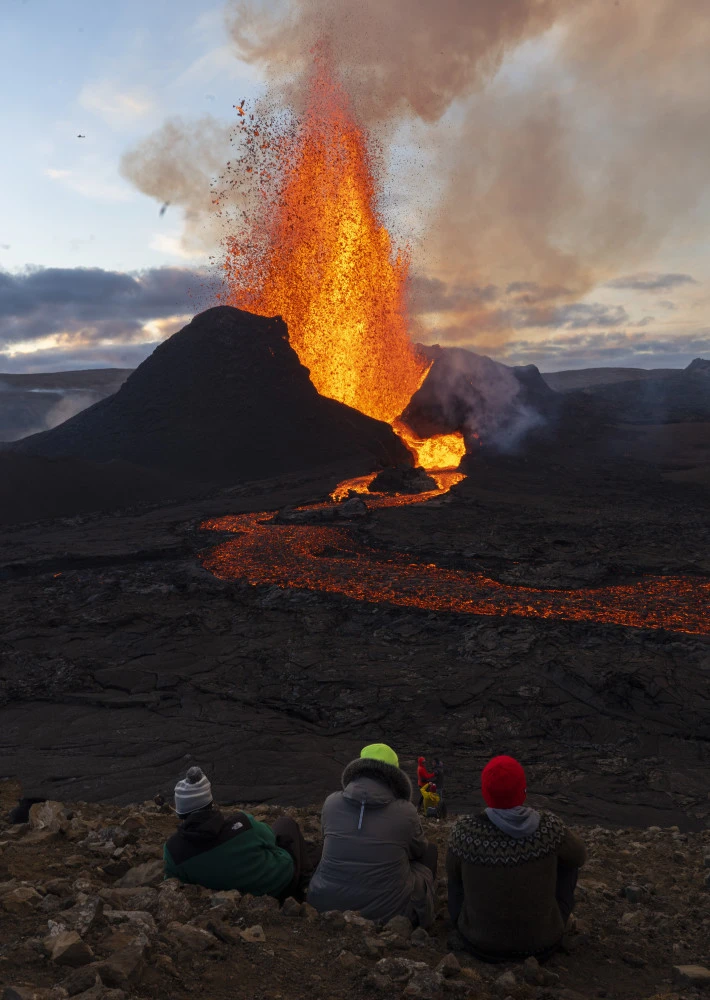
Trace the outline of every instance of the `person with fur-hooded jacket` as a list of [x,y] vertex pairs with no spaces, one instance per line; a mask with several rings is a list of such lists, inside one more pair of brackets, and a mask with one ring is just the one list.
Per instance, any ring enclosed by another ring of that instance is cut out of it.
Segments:
[[482,960],[494,962],[520,961],[532,955],[542,962],[557,949],[573,907],[578,868],[586,862],[585,844],[553,813],[524,805],[527,791],[525,773],[518,761],[508,756],[498,756],[489,761],[481,774],[481,789],[487,808],[481,814],[462,816],[453,827],[448,846],[447,861],[449,913],[454,927],[448,943],[452,950],[466,949]]
[[309,885],[308,902],[321,912],[332,910],[357,910],[367,919],[386,921],[397,915],[404,915],[426,929],[434,920],[437,848],[425,840],[419,816],[411,800],[412,788],[408,776],[400,769],[397,754],[386,744],[374,744],[363,748],[360,757],[346,767],[342,775],[342,791],[331,794],[325,801],[322,812],[323,855]]

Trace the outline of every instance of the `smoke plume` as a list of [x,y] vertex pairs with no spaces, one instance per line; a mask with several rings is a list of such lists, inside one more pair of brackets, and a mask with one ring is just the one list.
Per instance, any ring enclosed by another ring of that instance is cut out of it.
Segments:
[[[709,202],[710,117],[706,95],[710,92],[710,22],[704,0],[399,0],[274,0],[266,6],[232,2],[227,20],[237,55],[263,70],[273,86],[272,97],[298,109],[315,44],[325,44],[361,118],[388,142],[406,129],[409,141],[418,143],[432,171],[424,190],[409,192],[412,205],[430,198],[429,226],[414,256],[415,268],[457,290],[457,308],[445,317],[430,317],[429,326],[447,325],[449,341],[504,340],[513,328],[510,315],[490,301],[483,303],[479,291],[527,282],[548,290],[547,308],[573,301],[596,285],[648,264],[667,239],[680,235],[687,244],[707,227]],[[203,120],[198,124],[171,122],[123,161],[124,173],[145,193],[185,206],[190,239],[202,224],[207,239],[214,238],[208,178],[223,166],[226,135],[220,125]],[[421,314],[436,311],[419,302]]]

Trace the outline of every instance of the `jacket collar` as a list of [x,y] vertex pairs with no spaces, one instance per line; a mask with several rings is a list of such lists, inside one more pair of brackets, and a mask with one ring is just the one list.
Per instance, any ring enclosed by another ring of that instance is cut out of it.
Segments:
[[224,823],[224,817],[220,811],[212,807],[196,811],[187,815],[180,823],[178,828],[180,833],[191,839],[209,839],[218,835]]
[[401,769],[377,760],[369,758],[358,758],[347,765],[343,772],[341,779],[343,790],[354,780],[361,777],[369,777],[387,786],[394,794],[397,799],[411,801],[412,787],[409,778]]

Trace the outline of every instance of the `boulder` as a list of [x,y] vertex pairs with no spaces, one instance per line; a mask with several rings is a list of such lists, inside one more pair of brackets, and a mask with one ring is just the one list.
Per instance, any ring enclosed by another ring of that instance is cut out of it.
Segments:
[[36,803],[29,808],[29,824],[31,829],[35,831],[47,831],[53,833],[66,830],[69,825],[64,804],[58,801],[49,800],[42,802]]
[[20,886],[0,896],[0,905],[5,911],[19,916],[26,915],[32,912],[37,905],[41,902],[43,897],[33,888],[29,886]]
[[386,957],[377,962],[375,967],[377,972],[381,975],[386,976],[396,982],[407,982],[416,972],[430,972],[429,966],[426,963],[399,957]]
[[435,971],[445,978],[450,978],[456,976],[460,973],[461,969],[460,963],[453,953],[448,953],[438,964]]
[[67,978],[62,981],[61,985],[66,992],[68,996],[73,997],[93,989],[97,986],[103,988],[96,969],[92,964],[74,969]]
[[[189,901],[179,888],[170,886],[170,888],[161,888],[158,894],[157,912],[156,914],[159,924],[164,925],[174,921],[185,923],[192,917],[192,907]],[[214,897],[212,902],[215,906]]]
[[413,931],[413,927],[411,922],[406,916],[398,915],[389,920],[384,927],[385,932],[399,936],[406,939],[410,938]]
[[710,989],[710,968],[699,965],[675,965],[673,968],[673,983],[682,987],[691,986],[696,988],[700,987]]
[[137,933],[142,931],[149,937],[157,935],[157,929],[155,921],[151,914],[145,911],[106,910],[104,915],[109,925],[116,926],[128,925],[131,930],[135,929]]
[[257,924],[240,932],[242,939],[251,943],[263,943],[266,941],[266,937],[262,927]]
[[136,866],[132,868],[115,883],[115,888],[134,888],[146,886],[153,886],[162,881],[164,874],[164,862],[160,859],[155,859]]
[[495,979],[494,984],[498,992],[504,995],[506,995],[512,990],[516,989],[518,982],[514,973],[510,970],[508,970]]
[[72,908],[62,911],[57,917],[57,923],[63,925],[69,930],[74,930],[83,938],[96,924],[100,920],[103,913],[104,902],[99,896],[82,896]]
[[108,959],[98,963],[97,970],[104,985],[125,989],[139,980],[145,967],[145,959],[146,949],[142,943],[136,942],[116,952]]
[[158,890],[148,887],[138,887],[134,888],[106,888],[99,891],[100,896],[110,908],[120,910],[126,909],[153,912],[157,907],[159,900]]
[[284,916],[293,918],[301,915],[302,904],[292,897],[288,897],[284,902],[281,911]]
[[204,951],[218,944],[215,936],[208,931],[191,925],[182,923],[176,921],[170,923],[166,929],[172,938],[176,939],[179,944],[192,951]]
[[423,468],[419,467],[414,468],[404,463],[397,466],[383,469],[368,486],[368,491],[376,493],[415,494],[432,491],[439,488],[436,480],[429,476]]
[[437,973],[427,968],[424,970],[418,970],[409,980],[405,987],[402,995],[406,997],[419,997],[423,1000],[433,1000],[440,993],[443,983],[443,977]]
[[45,940],[45,946],[49,953],[50,959],[58,965],[81,966],[89,964],[94,958],[93,952],[89,945],[84,941],[76,931],[61,931],[60,933],[52,935]]

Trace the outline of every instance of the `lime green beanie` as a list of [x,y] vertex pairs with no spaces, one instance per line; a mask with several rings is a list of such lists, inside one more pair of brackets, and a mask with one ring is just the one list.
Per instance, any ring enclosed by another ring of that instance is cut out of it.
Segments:
[[362,749],[360,756],[361,758],[374,759],[398,768],[399,766],[398,756],[388,745],[379,743],[369,745]]

